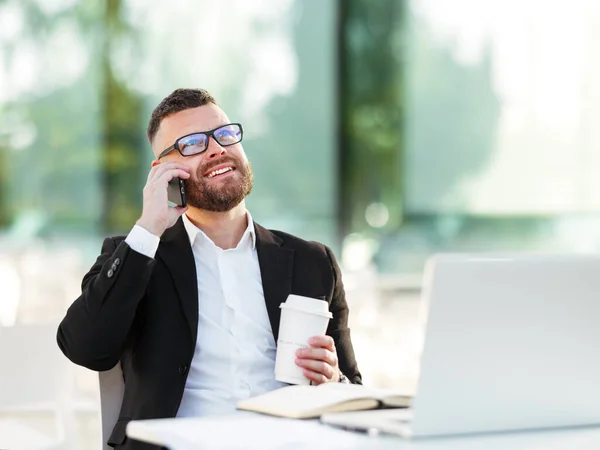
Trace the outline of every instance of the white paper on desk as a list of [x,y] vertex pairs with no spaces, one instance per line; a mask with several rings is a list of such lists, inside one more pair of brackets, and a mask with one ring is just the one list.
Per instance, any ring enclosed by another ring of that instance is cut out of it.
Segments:
[[250,413],[237,413],[232,415],[203,418],[191,418],[167,420],[159,427],[154,428],[155,435],[169,445],[170,450],[199,450],[203,449],[220,450],[245,449],[249,450],[280,449],[309,449],[324,448],[331,449],[352,447],[357,444],[357,440],[366,437],[324,426],[315,421],[308,421],[278,418]]

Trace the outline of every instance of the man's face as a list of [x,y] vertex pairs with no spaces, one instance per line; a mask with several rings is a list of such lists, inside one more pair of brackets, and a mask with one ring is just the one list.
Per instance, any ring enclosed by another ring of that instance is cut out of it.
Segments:
[[[163,157],[163,161],[179,162],[191,168],[191,177],[185,181],[187,201],[190,206],[210,211],[221,212],[229,211],[236,206],[250,193],[253,183],[253,176],[251,168],[241,144],[239,143],[225,147],[220,146],[211,135],[206,151],[196,155],[184,157],[176,150]],[[178,112],[166,117],[162,120],[152,146],[155,155],[159,155],[162,151],[170,146],[180,137],[194,133],[212,130],[220,126],[231,123],[225,113],[216,105],[210,103],[203,106]],[[220,170],[224,173],[214,173]]]

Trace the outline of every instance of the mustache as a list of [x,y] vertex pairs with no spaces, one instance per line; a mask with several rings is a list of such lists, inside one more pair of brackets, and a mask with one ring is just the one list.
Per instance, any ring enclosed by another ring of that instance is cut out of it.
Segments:
[[243,170],[241,167],[240,161],[236,158],[232,156],[225,156],[216,161],[212,161],[204,165],[198,169],[198,175],[201,176],[210,171],[212,168],[225,163],[232,163],[236,169]]

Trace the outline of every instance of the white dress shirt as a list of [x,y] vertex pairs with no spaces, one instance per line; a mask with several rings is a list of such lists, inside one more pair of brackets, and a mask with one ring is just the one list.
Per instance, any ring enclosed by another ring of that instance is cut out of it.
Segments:
[[[191,244],[196,266],[199,309],[198,334],[195,350],[177,417],[186,417],[228,413],[234,411],[238,401],[276,389],[286,384],[275,381],[274,374],[276,347],[266,308],[256,246],[256,238],[252,216],[247,212],[248,225],[236,248],[224,250],[215,245],[209,237],[194,225],[184,213],[182,219]],[[136,224],[125,240],[131,248],[153,258],[159,245],[159,238]]]

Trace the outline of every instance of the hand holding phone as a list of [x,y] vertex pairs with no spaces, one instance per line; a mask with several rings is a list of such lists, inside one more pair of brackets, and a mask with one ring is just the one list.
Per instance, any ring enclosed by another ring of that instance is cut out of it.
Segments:
[[[190,169],[184,164],[173,162],[161,162],[155,161],[149,174],[148,179],[143,191],[143,207],[142,214],[136,223],[154,235],[161,236],[167,228],[172,227],[183,213],[187,210],[185,196],[185,186],[183,180],[190,178]],[[171,201],[173,206],[169,206]]]

